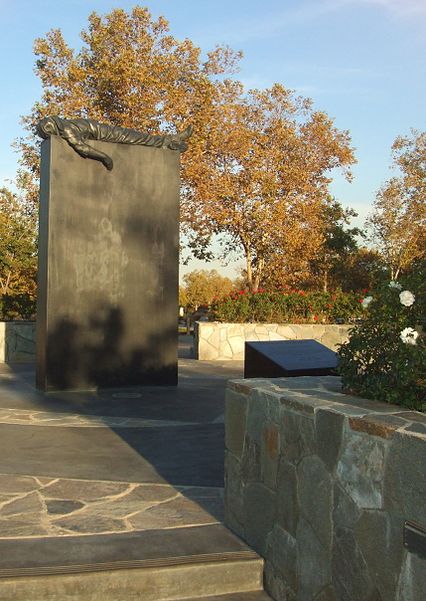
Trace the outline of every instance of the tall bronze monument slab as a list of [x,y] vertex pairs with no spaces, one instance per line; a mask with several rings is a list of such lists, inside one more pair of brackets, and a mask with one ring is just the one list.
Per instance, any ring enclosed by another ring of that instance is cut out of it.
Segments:
[[39,286],[37,320],[37,387],[43,390],[76,390],[147,385],[177,385],[178,251],[179,193],[179,176],[180,154],[168,148],[104,142],[96,140],[90,142],[93,152],[111,159],[112,170],[107,170],[101,161],[82,158],[61,136],[53,135],[42,142],[39,262]]

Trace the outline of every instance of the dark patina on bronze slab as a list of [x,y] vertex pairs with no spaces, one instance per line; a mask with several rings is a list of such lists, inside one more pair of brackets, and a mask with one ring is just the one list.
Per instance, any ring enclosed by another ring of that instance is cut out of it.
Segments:
[[338,361],[336,353],[313,339],[303,339],[305,340],[254,341],[245,343],[244,378],[251,378],[266,377],[268,378],[327,375],[335,375]]
[[411,553],[415,553],[421,557],[426,559],[426,529],[418,524],[407,520],[404,524],[403,535],[403,543],[407,550]]

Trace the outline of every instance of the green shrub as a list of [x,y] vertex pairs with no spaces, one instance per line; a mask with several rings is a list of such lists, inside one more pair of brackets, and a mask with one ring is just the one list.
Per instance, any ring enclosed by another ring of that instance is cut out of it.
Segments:
[[0,295],[0,320],[8,321],[18,319],[25,320],[34,319],[36,311],[36,299],[31,295],[22,293],[24,294],[8,295]]
[[260,290],[255,293],[248,293],[241,291],[230,295],[213,303],[210,313],[210,319],[221,322],[242,323],[248,322],[279,323],[323,323],[348,322],[361,315],[362,311],[359,294],[338,292],[331,293],[294,291],[275,291],[271,292]]
[[420,411],[426,411],[426,372],[425,313],[425,279],[420,271],[396,282],[384,282],[367,297],[365,304],[372,299],[365,311],[365,318],[351,329],[349,341],[339,348],[339,368],[345,391],[369,398],[399,405]]

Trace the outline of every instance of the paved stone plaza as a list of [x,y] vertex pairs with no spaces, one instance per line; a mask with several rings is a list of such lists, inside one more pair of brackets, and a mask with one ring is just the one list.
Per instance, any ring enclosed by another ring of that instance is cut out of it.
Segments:
[[0,365],[0,600],[8,601],[62,601],[67,598],[82,601],[115,601],[119,599],[153,601],[177,599],[194,601],[271,601],[263,589],[263,560],[223,525],[224,399],[227,379],[242,376],[243,362],[221,363],[198,362],[192,359],[192,338],[180,336],[179,387],[162,386],[83,392],[42,393],[34,388],[34,368],[30,365]]
[[0,371],[0,539],[9,538],[101,534],[213,524],[223,521],[223,428],[224,394],[227,378],[241,377],[242,363],[212,364],[190,360],[190,339],[181,336],[180,359],[180,387],[151,387],[127,391],[113,390],[85,393],[42,393],[35,390],[33,382],[34,374],[32,365],[9,366],[2,363]]
[[7,475],[0,475],[0,516],[0,537],[52,536],[124,532],[209,524],[221,522],[223,518],[223,490],[218,487],[183,487],[160,484],[151,484]]
[[34,388],[34,368],[30,365],[0,365],[0,597],[4,601],[60,601],[67,599],[114,601],[118,599],[153,601],[175,599],[221,601],[271,601],[262,586],[263,560],[223,525],[224,398],[227,379],[242,376],[243,362],[220,364],[192,360],[192,338],[180,336],[179,387],[162,386],[85,392],[42,393]]

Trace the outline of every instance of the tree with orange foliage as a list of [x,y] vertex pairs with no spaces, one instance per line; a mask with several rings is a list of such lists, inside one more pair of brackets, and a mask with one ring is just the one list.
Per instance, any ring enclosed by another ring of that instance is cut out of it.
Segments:
[[0,318],[16,316],[22,317],[18,306],[31,305],[30,313],[34,312],[34,304],[36,289],[37,248],[36,243],[36,224],[34,216],[19,197],[6,188],[0,188]]
[[[272,88],[262,91],[254,90],[245,95],[241,89],[236,98],[232,98],[226,107],[226,114],[221,116],[218,110],[213,119],[221,124],[221,129],[209,138],[204,151],[197,162],[191,165],[191,178],[196,185],[190,187],[183,199],[183,211],[195,234],[194,246],[204,249],[211,233],[224,234],[224,255],[241,248],[246,261],[245,270],[249,289],[255,291],[271,266],[302,264],[308,269],[310,261],[324,241],[324,206],[330,203],[329,186],[332,169],[341,168],[350,179],[349,167],[354,161],[348,132],[340,132],[334,127],[330,118],[322,112],[314,111],[309,100],[299,98],[277,83]],[[202,223],[201,236],[197,239],[199,234],[198,223]]]
[[195,311],[201,306],[207,306],[211,305],[213,301],[226,296],[230,294],[234,287],[233,283],[228,277],[222,276],[214,269],[212,270],[195,270],[184,275],[183,280],[184,285],[182,286],[185,296],[185,306]]
[[129,127],[152,133],[182,131],[189,123],[195,128],[188,150],[182,157],[182,185],[181,220],[190,251],[197,257],[212,257],[211,238],[216,234],[222,237],[224,254],[234,251],[245,256],[248,288],[256,290],[263,275],[281,254],[288,263],[292,257],[303,258],[306,265],[323,241],[323,206],[329,201],[328,187],[333,169],[340,168],[350,177],[349,167],[354,160],[348,132],[337,130],[326,113],[313,110],[311,102],[277,84],[266,90],[245,92],[241,83],[230,77],[236,70],[241,54],[226,47],[218,47],[203,58],[200,49],[189,40],[178,41],[169,33],[167,21],[163,18],[154,21],[146,8],[136,7],[130,13],[117,9],[102,17],[93,12],[89,17],[88,27],[81,35],[84,44],[77,53],[68,46],[59,30],[54,30],[35,42],[36,72],[42,83],[43,95],[24,122],[30,132],[29,138],[20,141],[25,188],[34,196],[34,180],[38,175],[38,143],[34,137],[35,124],[44,116],[57,114],[63,117],[89,117],[104,123]]
[[[30,114],[23,118],[24,125],[29,132],[28,137],[18,142],[22,155],[21,163],[24,173],[38,177],[40,142],[34,133],[38,120],[49,115],[59,115],[65,118],[81,117],[93,119],[106,124],[117,125],[151,133],[182,131],[190,122],[196,130],[190,144],[194,149],[204,144],[200,137],[206,129],[199,125],[210,119],[209,105],[222,103],[222,75],[234,72],[240,55],[225,47],[217,47],[203,60],[200,49],[189,40],[178,41],[169,34],[168,23],[163,17],[153,21],[147,8],[136,7],[129,13],[117,8],[103,17],[93,12],[88,19],[88,28],[80,33],[84,45],[77,52],[68,46],[59,29],[49,31],[44,38],[36,39],[34,46],[36,58],[35,72],[41,81],[43,92],[40,101],[35,103]],[[184,165],[182,178],[186,181]],[[27,180],[23,187],[30,188]]]
[[377,246],[389,271],[391,279],[396,280],[401,272],[406,272],[415,261],[420,261],[426,259],[426,132],[413,131],[410,137],[398,137],[392,147],[394,168],[400,168],[400,176],[392,177],[379,191],[374,205],[374,209],[367,222],[372,234],[372,240]]

